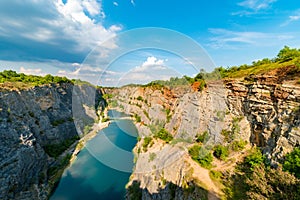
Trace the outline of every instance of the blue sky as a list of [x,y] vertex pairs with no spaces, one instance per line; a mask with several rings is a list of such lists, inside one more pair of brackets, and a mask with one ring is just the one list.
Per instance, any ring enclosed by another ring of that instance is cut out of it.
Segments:
[[[171,51],[179,48],[188,49],[189,41],[181,45],[183,40],[173,38],[169,40],[178,45],[171,45],[170,51],[155,49],[141,49],[130,51],[114,60],[100,59],[113,52],[118,52],[135,42],[137,36],[133,34],[130,39],[118,36],[135,28],[153,27],[166,28],[184,35],[190,40],[194,40],[205,50],[200,52],[198,57],[205,56],[217,66],[230,66],[250,63],[255,60],[267,57],[275,57],[279,50],[285,45],[300,49],[300,4],[298,0],[212,0],[208,1],[196,0],[177,1],[171,0],[42,0],[11,0],[0,2],[0,70],[11,69],[26,73],[43,74],[49,73],[58,75],[84,79],[95,83],[100,80],[101,84],[108,85],[119,80],[126,75],[133,82],[145,82],[155,79],[165,79],[169,76],[176,74],[181,75],[185,74],[192,75],[198,72],[190,66],[197,65],[204,68],[207,63],[192,63],[188,56],[178,55]],[[105,48],[100,48],[102,52],[97,51],[89,52],[106,42]],[[168,74],[160,70],[170,69]],[[97,59],[97,65],[91,64]],[[144,35],[150,34],[145,30]],[[168,40],[168,36],[162,39]],[[194,54],[190,51],[186,54]],[[151,39],[154,41],[158,36]]]

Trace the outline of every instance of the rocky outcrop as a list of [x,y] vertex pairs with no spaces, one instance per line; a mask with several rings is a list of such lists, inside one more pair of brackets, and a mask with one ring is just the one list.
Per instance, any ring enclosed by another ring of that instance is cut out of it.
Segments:
[[[178,87],[172,88],[156,86],[140,87],[126,87],[105,91],[114,94],[114,101],[118,102],[119,108],[138,119],[136,124],[141,138],[135,149],[136,163],[134,171],[128,186],[137,182],[142,189],[142,196],[146,199],[165,199],[158,195],[168,195],[166,183],[172,183],[182,189],[193,180],[203,185],[202,189],[207,190],[209,195],[216,197],[222,192],[210,182],[210,178],[205,176],[209,173],[194,165],[188,154],[188,147],[195,142],[196,135],[206,131],[210,134],[204,146],[209,149],[215,145],[229,143],[233,140],[246,140],[250,144],[262,147],[264,153],[274,165],[287,153],[300,144],[300,87],[278,79],[272,76],[256,76],[247,81],[229,80],[222,82],[212,82],[208,84],[208,88],[201,92],[196,91],[189,87]],[[146,150],[143,147],[145,137],[152,136],[161,128],[165,128],[175,137],[170,144],[154,138]],[[198,198],[191,191],[184,199]],[[230,140],[224,136],[224,132],[230,133]],[[126,198],[131,199],[130,193]]]
[[294,146],[300,146],[300,87],[294,84],[284,83],[277,83],[273,81],[266,81],[265,77],[261,77],[257,82],[247,84],[240,82],[227,82],[226,86],[228,89],[228,106],[233,113],[240,113],[247,117],[247,119],[251,125],[251,136],[249,139],[251,143],[263,148],[264,153],[274,164],[279,160],[287,153],[293,150]]
[[[0,183],[0,199],[47,199],[50,189],[48,182],[51,177],[49,171],[60,164],[60,159],[49,156],[45,150],[46,146],[53,145],[59,145],[68,140],[74,141],[83,132],[84,126],[94,122],[96,116],[95,110],[104,108],[105,104],[101,99],[102,93],[91,86],[83,85],[74,87],[74,85],[69,83],[47,85],[20,90],[16,89],[9,90],[3,89],[0,92]],[[85,118],[85,124],[81,121]],[[94,96],[87,95],[94,94]],[[93,115],[88,113],[94,113]]]

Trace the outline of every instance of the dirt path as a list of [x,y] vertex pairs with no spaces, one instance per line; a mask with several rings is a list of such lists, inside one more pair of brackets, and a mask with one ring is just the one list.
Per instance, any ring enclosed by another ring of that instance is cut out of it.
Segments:
[[219,199],[219,195],[220,196],[223,194],[219,187],[216,186],[212,180],[209,175],[209,170],[201,167],[199,164],[194,161],[188,156],[187,155],[186,160],[194,170],[193,177],[198,180],[205,185],[207,190],[208,190],[208,199],[211,200]]
[[247,154],[247,150],[251,148],[250,144],[249,146],[248,144],[242,151],[233,153],[227,158],[227,162],[226,162],[219,160],[215,159],[215,162],[214,160],[213,165],[216,167],[212,168],[212,169],[216,171],[220,171],[223,172],[229,170],[234,169],[238,162],[242,161]]

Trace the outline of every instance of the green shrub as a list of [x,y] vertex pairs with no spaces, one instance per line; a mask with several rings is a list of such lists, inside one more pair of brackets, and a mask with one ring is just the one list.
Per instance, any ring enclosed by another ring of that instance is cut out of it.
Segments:
[[148,161],[149,162],[153,161],[156,157],[156,154],[154,153],[150,153]]
[[113,98],[113,95],[111,94],[106,93],[108,94],[103,94],[103,96],[102,97],[107,100]]
[[193,160],[197,160],[199,158],[199,154],[201,147],[200,145],[195,145],[193,146],[188,150],[189,154]]
[[151,147],[153,143],[153,141],[152,137],[145,137],[143,141],[142,148],[143,146],[143,151],[146,152],[149,145]]
[[118,103],[117,100],[111,100],[110,99],[109,104],[112,108],[118,107]]
[[167,142],[167,143],[171,141],[173,138],[173,137],[166,129],[162,128],[162,129],[154,135],[156,136],[154,137],[159,138]]
[[252,170],[257,166],[263,163],[265,159],[265,158],[262,154],[259,148],[254,148],[250,153],[245,159],[245,163],[248,167],[249,165],[250,170]]
[[208,140],[208,135],[209,137],[208,131],[204,131],[202,134],[198,134],[196,137],[196,141],[199,142],[203,143]]
[[216,158],[224,160],[226,160],[227,156],[228,158],[229,152],[228,147],[222,146],[223,145],[219,145],[215,146],[213,154]]
[[143,100],[142,96],[138,96],[137,99],[137,100],[142,101],[143,101]]
[[212,169],[209,173],[209,174],[211,178],[212,179],[217,181],[221,179],[223,175],[222,172],[213,170]]
[[188,150],[189,154],[193,160],[194,160],[199,163],[202,167],[207,168],[211,168],[213,159],[212,153],[208,150],[198,145],[195,145]]
[[142,188],[140,187],[140,183],[136,181],[133,181],[131,185],[127,188],[128,192],[128,195],[129,199],[134,200],[141,200],[142,198]]
[[217,116],[219,120],[223,122],[226,114],[224,111],[217,111]]
[[150,120],[150,118],[148,112],[145,110],[143,110],[144,115]]
[[285,160],[283,164],[283,170],[286,171],[287,171],[294,175],[298,178],[300,178],[300,147],[296,147],[291,153],[289,153],[285,156]]
[[106,122],[110,120],[109,118],[102,118],[101,122],[104,123],[102,122]]
[[83,132],[85,133],[83,134],[87,134],[92,130],[92,126],[90,125],[86,125],[84,128]]
[[244,149],[247,143],[247,141],[241,140],[237,141],[233,141],[230,145],[230,149],[237,152],[238,151],[240,151]]
[[167,123],[169,123],[172,117],[171,112],[171,110],[169,108],[165,110],[166,114],[166,119]]
[[57,126],[66,122],[66,120],[64,119],[57,119],[59,120],[55,120],[51,122],[52,126]]
[[46,145],[43,147],[45,151],[50,157],[54,157],[56,158],[60,155],[72,145],[75,141],[79,139],[79,136],[74,136],[74,137],[67,139],[64,141],[58,144],[50,144]]
[[135,114],[134,115],[135,121],[139,123],[140,121],[141,123],[141,117],[139,115]]

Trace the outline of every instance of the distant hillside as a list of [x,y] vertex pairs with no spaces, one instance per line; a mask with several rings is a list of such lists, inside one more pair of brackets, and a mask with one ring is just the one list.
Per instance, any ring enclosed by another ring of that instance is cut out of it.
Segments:
[[[282,73],[277,75],[294,80],[298,79],[298,83],[300,83],[300,49],[291,48],[286,46],[280,50],[276,58],[271,59],[267,58],[260,60],[252,62],[252,65],[245,64],[240,66],[234,66],[227,69],[221,67],[216,69],[215,72],[219,72],[222,77],[226,79],[231,78],[243,78],[251,75],[255,75],[270,74],[273,72],[280,72],[280,68]],[[284,75],[288,75],[288,77],[284,77]],[[271,75],[276,75],[275,73]]]

